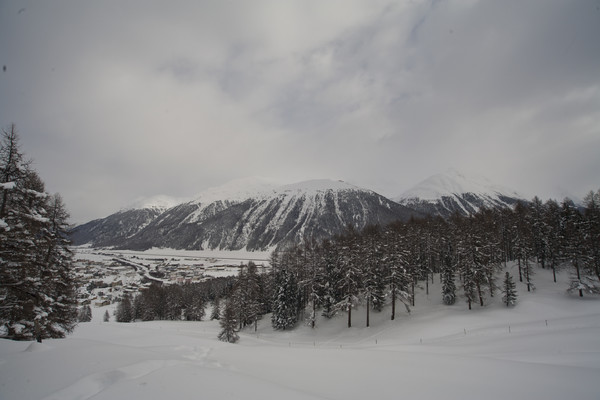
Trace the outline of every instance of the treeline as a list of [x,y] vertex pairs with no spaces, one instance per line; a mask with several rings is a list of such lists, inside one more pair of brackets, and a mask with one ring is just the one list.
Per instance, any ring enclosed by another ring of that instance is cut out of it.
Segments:
[[242,270],[228,299],[221,323],[223,328],[220,339],[235,342],[239,328],[255,324],[265,314],[270,313],[273,329],[283,330],[292,328],[302,319],[314,327],[318,313],[329,319],[340,312],[347,312],[347,325],[352,326],[352,311],[360,302],[366,306],[366,326],[370,324],[370,312],[381,312],[386,304],[390,304],[390,319],[395,319],[398,305],[408,308],[415,303],[415,287],[422,285],[427,294],[438,276],[441,283],[442,297],[444,304],[453,305],[461,295],[470,310],[475,303],[483,306],[490,297],[502,292],[507,305],[514,304],[516,297],[510,274],[498,285],[497,272],[509,261],[517,261],[518,278],[530,291],[535,289],[534,264],[553,272],[555,282],[557,269],[568,268],[573,274],[568,290],[579,295],[600,292],[600,191],[586,196],[583,210],[566,198],[561,204],[551,200],[544,203],[537,197],[530,202],[518,203],[514,208],[482,209],[470,216],[455,215],[447,220],[440,218],[414,219],[406,223],[395,223],[386,227],[370,226],[359,232],[350,227],[345,234],[320,242],[308,242],[273,254],[270,273],[260,275],[252,264]]
[[72,255],[66,235],[69,217],[60,195],[51,195],[46,192],[44,183],[20,149],[19,136],[13,124],[9,129],[3,129],[0,146],[0,337],[23,340],[63,337],[74,329],[77,320],[76,285],[71,271]]
[[155,282],[147,288],[142,290],[134,298],[129,294],[125,294],[115,309],[115,321],[120,322],[130,322],[136,320],[148,321],[155,320],[177,320],[200,321],[205,317],[206,304],[210,301],[217,302],[220,297],[228,296],[235,283],[235,277],[219,277],[205,282],[181,285],[161,285]]

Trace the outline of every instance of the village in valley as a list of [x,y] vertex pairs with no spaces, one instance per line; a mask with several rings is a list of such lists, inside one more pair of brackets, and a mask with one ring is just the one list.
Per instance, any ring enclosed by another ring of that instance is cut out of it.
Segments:
[[151,254],[145,252],[119,251],[107,249],[97,249],[85,247],[74,247],[74,272],[77,280],[78,292],[78,304],[83,305],[90,305],[94,307],[101,307],[119,302],[126,293],[133,295],[150,286],[153,282],[163,285],[181,285],[199,283],[219,277],[233,276],[238,274],[240,269],[252,260],[263,272],[268,266],[267,258],[263,253],[237,258],[227,258],[209,255],[203,256],[196,254],[199,252],[170,251],[168,255],[158,251]]

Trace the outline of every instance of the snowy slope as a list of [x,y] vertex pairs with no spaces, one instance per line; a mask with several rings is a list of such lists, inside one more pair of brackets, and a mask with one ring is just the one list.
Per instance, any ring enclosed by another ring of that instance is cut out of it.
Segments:
[[520,200],[525,200],[522,196],[510,189],[494,184],[485,177],[474,175],[468,176],[453,169],[450,169],[442,173],[431,176],[394,199],[399,203],[425,213],[447,217],[455,212],[465,215],[471,214],[483,207],[510,207]]
[[94,322],[80,324],[73,335],[61,340],[48,340],[41,343],[0,341],[0,398],[4,400],[75,399],[241,399],[312,399],[347,400],[372,398],[447,399],[480,399],[495,400],[518,399],[597,399],[600,392],[600,299],[569,297],[565,293],[568,277],[562,274],[559,284],[553,284],[550,271],[538,269],[536,276],[537,292],[529,293],[519,284],[519,303],[509,310],[497,301],[469,312],[463,300],[450,307],[441,305],[438,285],[433,285],[429,297],[421,291],[411,314],[403,314],[394,321],[389,321],[389,306],[380,313],[371,313],[371,328],[363,327],[364,309],[355,310],[354,328],[346,329],[344,315],[329,321],[320,320],[316,330],[302,325],[291,331],[273,332],[268,316],[260,320],[257,334],[251,329],[241,332],[239,344],[226,344],[215,339],[219,330],[217,321],[188,322],[160,321],[125,324],[101,322],[105,308],[94,309]]
[[133,236],[147,226],[166,210],[162,208],[158,207],[150,207],[146,208],[135,208],[126,210],[122,210],[105,218],[94,220],[84,224],[76,226],[69,233],[73,245],[81,245],[89,243],[95,246],[100,247],[111,246]]
[[195,199],[186,204],[197,209],[186,218],[186,223],[195,223],[203,221],[208,217],[214,216],[215,212],[222,210],[232,205],[237,204],[252,198],[263,198],[267,196],[280,185],[273,180],[267,178],[257,177],[248,177],[234,180],[220,186],[207,189],[196,196]]

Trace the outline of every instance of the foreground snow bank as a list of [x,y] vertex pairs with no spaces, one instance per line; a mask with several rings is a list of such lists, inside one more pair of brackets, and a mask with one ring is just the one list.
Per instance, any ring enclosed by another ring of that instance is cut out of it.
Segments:
[[273,332],[266,317],[257,331],[242,332],[240,344],[232,345],[215,340],[219,329],[217,322],[155,322],[124,324],[101,322],[104,309],[94,309],[94,322],[80,324],[74,334],[63,340],[49,340],[42,343],[0,341],[0,399],[149,399],[261,399],[270,398],[293,399],[435,398],[452,399],[599,399],[600,392],[600,300],[565,296],[563,286],[552,284],[541,270],[537,276],[538,293],[530,294],[521,291],[517,308],[507,309],[497,302],[469,313],[463,303],[450,307],[441,306],[436,294],[421,294],[412,312],[389,322],[387,313],[372,315],[372,327],[364,327],[362,310],[357,310],[354,329],[345,328],[345,317],[321,322],[316,331],[302,325],[290,332]]

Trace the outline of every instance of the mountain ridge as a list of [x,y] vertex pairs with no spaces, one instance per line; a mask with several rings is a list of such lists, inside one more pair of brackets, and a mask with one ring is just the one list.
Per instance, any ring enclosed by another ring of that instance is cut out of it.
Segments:
[[[140,214],[143,210],[131,210],[131,214],[117,213],[104,219],[92,221],[74,229],[72,239],[75,245],[90,243],[95,246],[111,246],[124,249],[140,250],[152,247],[168,247],[193,250],[208,249],[238,250],[244,248],[251,250],[263,250],[314,238],[318,240],[343,232],[348,225],[361,229],[370,224],[384,225],[399,220],[405,220],[419,214],[368,189],[364,189],[345,182],[325,179],[316,179],[287,185],[261,184],[249,190],[235,191],[235,183],[207,190],[193,200],[177,205],[157,214],[148,214],[147,219],[116,236],[118,240],[111,241],[108,234],[112,228],[116,232],[122,231],[122,220],[133,214]],[[100,241],[93,234],[100,229],[102,233]]]
[[399,196],[393,198],[394,201],[423,213],[446,218],[455,213],[466,215],[471,215],[483,207],[511,207],[519,201],[526,201],[524,197],[513,190],[493,183],[484,177],[475,175],[468,176],[454,169],[449,169],[444,172],[430,176]]

